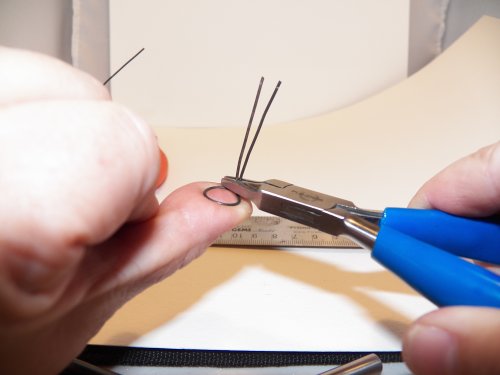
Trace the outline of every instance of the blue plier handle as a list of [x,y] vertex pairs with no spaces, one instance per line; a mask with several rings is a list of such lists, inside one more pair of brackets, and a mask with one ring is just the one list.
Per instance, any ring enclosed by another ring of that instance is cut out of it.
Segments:
[[347,236],[364,247],[372,250],[372,257],[404,280],[411,286],[438,306],[463,305],[500,307],[500,276],[462,258],[474,259],[500,265],[500,218],[474,219],[451,215],[441,211],[398,208],[386,208],[383,212],[364,210],[359,208],[349,201],[296,186],[290,183],[278,180],[269,180],[260,182],[225,176],[222,180],[223,186],[244,198],[250,200],[261,210],[320,230],[333,235]]

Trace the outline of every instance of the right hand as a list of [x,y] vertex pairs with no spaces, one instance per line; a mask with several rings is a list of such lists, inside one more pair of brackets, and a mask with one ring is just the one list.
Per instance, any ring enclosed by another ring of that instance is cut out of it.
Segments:
[[[411,326],[404,339],[403,352],[404,360],[412,371],[417,375],[476,374],[489,375],[500,374],[500,309],[471,307],[447,307],[432,312],[420,318]],[[500,142],[497,142],[453,164],[427,182],[417,193],[409,205],[418,208],[434,208],[457,215],[476,217],[486,217],[500,214]]]

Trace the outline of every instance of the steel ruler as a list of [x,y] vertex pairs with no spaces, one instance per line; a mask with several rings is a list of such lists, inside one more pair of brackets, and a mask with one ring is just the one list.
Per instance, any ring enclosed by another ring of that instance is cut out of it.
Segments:
[[224,246],[291,247],[308,247],[331,248],[360,248],[360,246],[348,239],[331,235],[317,230],[313,228],[278,217],[272,216],[253,216],[238,226],[220,236],[213,245]]

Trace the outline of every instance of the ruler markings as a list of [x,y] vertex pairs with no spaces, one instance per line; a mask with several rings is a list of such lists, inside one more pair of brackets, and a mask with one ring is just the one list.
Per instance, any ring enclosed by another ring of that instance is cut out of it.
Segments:
[[281,218],[273,216],[254,216],[249,219],[238,226],[220,236],[212,245],[222,246],[287,247],[306,247],[329,248],[360,248],[360,246],[346,238],[334,236],[320,231],[316,229]]

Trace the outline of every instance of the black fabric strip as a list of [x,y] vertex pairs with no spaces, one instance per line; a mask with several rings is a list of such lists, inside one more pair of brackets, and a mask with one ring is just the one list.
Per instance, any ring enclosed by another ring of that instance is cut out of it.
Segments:
[[354,360],[371,353],[377,354],[384,363],[401,362],[401,352],[293,352],[271,351],[237,351],[215,350],[167,349],[94,345],[88,345],[78,358],[98,366],[114,366],[118,365],[133,366],[192,367],[236,368],[249,367],[274,367],[316,365],[340,365]]

